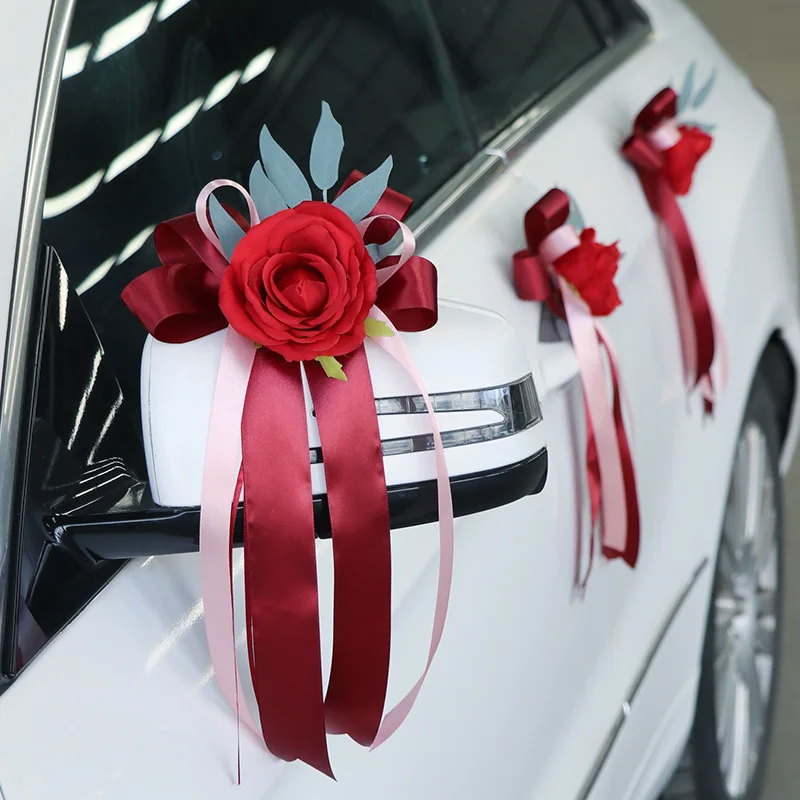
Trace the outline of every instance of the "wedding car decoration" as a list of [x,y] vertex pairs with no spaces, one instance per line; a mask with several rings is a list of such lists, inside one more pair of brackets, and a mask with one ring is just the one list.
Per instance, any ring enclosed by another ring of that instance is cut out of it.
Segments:
[[[199,195],[194,213],[160,224],[153,235],[162,265],[132,281],[122,298],[155,338],[181,344],[227,327],[211,415],[201,502],[200,553],[205,620],[215,675],[238,720],[258,731],[245,703],[235,660],[231,571],[231,534],[243,491],[247,648],[263,738],[270,752],[286,760],[299,759],[332,777],[326,733],[346,733],[363,746],[377,746],[398,728],[412,708],[441,638],[448,603],[453,559],[453,510],[440,434],[428,395],[398,331],[422,331],[434,326],[437,316],[436,267],[414,253],[414,237],[403,221],[413,201],[387,187],[392,157],[370,174],[353,173],[329,203],[328,195],[337,183],[344,142],[341,128],[325,102],[312,143],[309,165],[318,200],[300,168],[263,127],[260,138],[260,158],[251,169],[249,191],[231,180],[212,181]],[[425,402],[435,442],[441,543],[439,585],[427,666],[409,694],[383,718],[390,656],[391,590],[390,526],[381,441],[365,343],[383,348],[410,374]],[[306,386],[321,440],[334,560],[334,640],[329,685],[323,697],[315,538],[317,506],[312,496]],[[249,220],[215,198],[219,187],[234,187],[247,201]]]
[[[618,246],[598,243],[594,228],[584,228],[580,233],[567,221],[580,215],[571,214],[569,196],[561,189],[552,189],[527,211],[524,223],[527,249],[516,253],[513,260],[515,286],[520,299],[545,302],[554,315],[566,320],[579,364],[584,390],[587,439],[586,466],[593,532],[602,513],[602,552],[608,559],[621,558],[633,568],[638,560],[640,536],[640,515],[633,456],[623,416],[624,397],[617,360],[607,333],[596,318],[610,315],[621,303],[614,281],[620,256]],[[608,358],[613,398],[608,396],[603,350]],[[579,562],[576,568],[576,586],[584,588],[589,572],[581,579]],[[592,534],[589,565],[592,561],[594,538]]]
[[[635,167],[649,206],[664,227],[667,243],[666,254],[679,328],[685,384],[688,391],[699,389],[703,398],[705,414],[711,414],[716,397],[712,368],[716,356],[720,356],[722,384],[726,383],[727,363],[726,346],[723,333],[712,308],[708,286],[690,233],[677,198],[689,193],[698,163],[713,145],[711,134],[696,125],[677,124],[679,98],[671,88],[665,88],[654,97],[637,116],[633,133],[622,146],[623,154]],[[713,86],[714,73],[693,98],[693,71],[691,67],[679,102],[683,107],[690,103],[695,107],[702,104]]]

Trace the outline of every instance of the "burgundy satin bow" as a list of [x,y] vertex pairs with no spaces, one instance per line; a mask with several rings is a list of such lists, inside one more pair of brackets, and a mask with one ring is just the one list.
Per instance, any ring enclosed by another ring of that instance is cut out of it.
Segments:
[[[687,303],[693,332],[682,332],[682,348],[684,355],[684,370],[689,380],[694,382],[694,389],[705,380],[713,393],[711,370],[716,348],[714,323],[710,300],[702,279],[692,238],[677,199],[675,190],[666,170],[666,152],[655,145],[651,137],[661,125],[675,119],[677,112],[677,95],[672,89],[666,88],[657,94],[636,117],[633,133],[623,145],[622,152],[635,167],[648,203],[652,211],[664,224],[674,243],[680,265],[680,276],[684,287],[673,288],[679,321],[682,316],[681,303]],[[709,395],[704,398],[705,413],[713,413],[713,401]]]
[[[570,211],[569,196],[561,190],[552,189],[529,209],[525,216],[524,228],[528,249],[516,253],[513,258],[514,282],[519,297],[525,300],[544,301],[556,316],[566,320],[564,301],[552,264],[548,264],[540,255],[540,249],[547,238],[567,223]],[[625,546],[621,551],[607,546],[604,530],[603,553],[608,559],[621,558],[632,567],[637,563],[640,544],[640,520],[638,496],[632,452],[623,419],[620,383],[616,361],[601,330],[595,327],[598,344],[606,350],[611,375],[613,391],[612,406],[615,440],[621,466],[625,499],[626,519]],[[591,509],[592,531],[600,518],[603,479],[598,454],[595,432],[588,406],[584,400],[587,437],[586,468]],[[580,578],[580,549],[576,564],[576,586],[583,588],[588,577],[588,570],[584,580]],[[594,551],[594,535],[591,536],[590,568]]]
[[[167,343],[185,343],[225,328],[227,324],[218,304],[219,283],[227,262],[200,230],[195,214],[187,214],[159,224],[155,229],[154,238],[161,265],[135,278],[122,292],[122,299],[154,338]],[[417,332],[432,328],[438,319],[437,276],[435,266],[426,259],[415,255],[379,289],[376,303],[400,331]],[[388,214],[401,221],[408,215],[413,200],[388,188],[370,215]],[[380,219],[371,225],[365,237],[365,244],[382,243],[390,238],[396,228],[390,220]],[[340,193],[362,177],[364,173],[354,172],[341,187]],[[246,220],[232,208],[225,206],[245,231],[248,227]],[[393,266],[397,261],[397,255],[381,259],[378,268]]]
[[569,197],[562,190],[552,189],[527,211],[524,220],[524,228],[528,249],[515,253],[513,258],[514,280],[517,293],[521,299],[546,302],[553,314],[561,318],[565,318],[563,302],[552,272],[548,268],[538,257],[540,246],[549,234],[566,224],[570,211]]
[[[305,404],[300,363],[290,363],[263,347],[257,351],[248,387],[242,422],[242,469],[234,509],[243,485],[245,494],[245,579],[248,652],[263,735],[270,752],[286,760],[300,759],[332,777],[325,732],[346,733],[363,746],[373,743],[381,721],[388,679],[391,618],[391,575],[390,522],[380,434],[364,345],[341,359],[348,379],[346,383],[326,377],[318,363],[305,364],[322,447],[334,558],[334,643],[328,691],[323,700],[312,492]],[[201,230],[194,215],[186,215],[158,225],[154,239],[162,265],[136,278],[123,292],[123,300],[156,339],[171,343],[187,342],[226,327],[227,323],[218,306],[219,282],[227,264]],[[400,331],[421,331],[432,327],[438,319],[437,270],[429,260],[414,255],[379,290],[376,304]],[[410,210],[412,199],[388,188],[370,215],[389,214],[400,222]],[[384,243],[397,231],[397,222],[380,218],[367,228],[365,243]],[[392,255],[379,261],[377,268],[393,266],[398,258]],[[340,191],[364,176],[353,172]],[[245,231],[248,224],[237,214],[237,220]]]

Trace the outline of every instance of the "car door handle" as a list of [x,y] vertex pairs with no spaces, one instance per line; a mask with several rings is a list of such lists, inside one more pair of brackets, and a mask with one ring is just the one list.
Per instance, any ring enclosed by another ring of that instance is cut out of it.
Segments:
[[559,341],[550,343],[540,343],[539,348],[541,370],[543,381],[543,394],[554,391],[564,386],[580,374],[579,363],[574,349],[570,341]]

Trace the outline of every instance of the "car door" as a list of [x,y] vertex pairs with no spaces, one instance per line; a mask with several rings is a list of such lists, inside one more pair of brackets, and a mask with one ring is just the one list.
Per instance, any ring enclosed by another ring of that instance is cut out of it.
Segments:
[[[542,493],[458,521],[456,573],[447,633],[418,707],[398,735],[373,754],[331,740],[339,782],[336,785],[301,765],[282,766],[243,736],[245,797],[573,797],[588,778],[686,568],[663,570],[664,558],[691,561],[673,537],[676,497],[660,491],[673,464],[678,415],[677,390],[667,413],[658,361],[678,371],[664,271],[645,268],[659,260],[652,222],[617,152],[618,118],[607,112],[610,82],[598,86],[594,66],[610,69],[630,54],[623,42],[642,41],[636,17],[608,15],[603,4],[559,3],[532,15],[528,3],[432,4],[427,15],[374,3],[272,4],[272,25],[252,23],[264,9],[244,2],[235,12],[212,2],[155,6],[79,2],[65,68],[43,227],[65,267],[49,266],[57,279],[47,307],[54,327],[64,331],[79,302],[98,332],[104,351],[88,349],[83,364],[57,378],[51,408],[66,407],[64,457],[101,465],[92,475],[89,500],[99,484],[112,484],[124,507],[139,502],[146,491],[138,419],[138,364],[143,335],[115,298],[132,277],[155,263],[150,239],[154,223],[185,211],[193,194],[212,176],[236,177],[250,161],[255,131],[266,119],[300,161],[322,99],[330,100],[351,139],[353,167],[370,169],[390,150],[398,165],[393,186],[422,202],[413,226],[439,269],[442,296],[490,316],[500,314],[523,343],[545,404],[551,476]],[[202,623],[196,556],[159,556],[132,562],[106,587],[119,565],[112,561],[77,568],[52,541],[20,572],[21,614],[31,613],[33,635],[16,653],[12,671],[26,669],[2,701],[0,774],[8,796],[224,796],[236,792],[232,772],[236,727],[212,680]],[[611,321],[633,408],[646,541],[635,573],[617,563],[596,565],[585,599],[575,599],[573,589],[577,540],[589,537],[582,486],[582,399],[569,343],[542,338],[541,308],[517,300],[510,281],[510,257],[522,245],[523,212],[553,184],[572,192],[587,222],[609,239],[620,238],[627,253],[620,280],[624,308]],[[423,656],[435,582],[436,529],[427,525],[395,537],[396,581],[405,588],[395,612],[396,674],[409,676]],[[45,709],[48,728],[61,745],[51,753],[52,775],[27,775]],[[565,113],[545,132],[533,124],[545,107]],[[580,87],[593,90],[577,105],[572,104]],[[68,405],[59,389],[74,382]],[[53,477],[46,488],[58,490],[65,483]],[[76,617],[84,604],[106,585],[99,597]],[[237,586],[241,589],[241,555],[237,554]]]
[[[524,245],[520,223],[527,208],[554,185],[570,192],[578,223],[596,228],[601,242],[619,241],[623,254],[617,279],[623,305],[603,323],[614,344],[628,395],[642,522],[642,550],[635,571],[618,562],[596,564],[584,600],[558,607],[551,599],[547,606],[567,627],[569,639],[561,639],[533,614],[527,628],[546,649],[530,672],[526,707],[538,708],[531,725],[530,797],[624,797],[651,758],[666,768],[679,753],[691,719],[711,571],[707,567],[715,551],[728,472],[731,429],[738,413],[737,402],[719,404],[715,424],[704,423],[698,401],[686,405],[673,303],[658,233],[635,174],[619,152],[637,113],[654,94],[674,81],[691,124],[707,123],[702,106],[717,81],[739,82],[725,58],[701,68],[698,56],[708,49],[676,37],[650,36],[646,19],[629,3],[593,5],[592,24],[582,27],[577,3],[571,15],[561,6],[550,10],[548,39],[531,63],[516,55],[526,50],[514,37],[522,26],[523,10],[503,29],[502,13],[514,18],[513,2],[494,16],[481,4],[459,3],[439,11],[442,26],[465,52],[484,54],[483,70],[466,60],[461,77],[480,139],[501,175],[431,248],[437,260],[457,252],[470,280],[445,274],[445,292],[468,303],[483,300],[504,315],[528,341],[532,359],[541,363],[545,415],[555,428],[552,462],[558,492],[559,536],[577,534],[562,522],[569,502],[585,507],[585,494],[568,473],[582,473],[584,439],[579,385],[569,379],[576,367],[570,347],[545,334],[540,314],[514,298],[509,277],[509,254]],[[497,106],[485,99],[494,95],[514,104],[529,74],[535,91],[544,71],[571,56],[585,60],[540,106],[492,139],[498,125]],[[688,222],[703,227],[716,184],[707,165],[686,208]],[[713,296],[721,307],[726,261],[704,233],[698,240],[709,270]],[[592,35],[616,43],[589,56]],[[688,475],[687,465],[706,476],[702,490]],[[544,585],[556,579],[555,571],[531,578]],[[653,747],[668,730],[664,753],[654,754]],[[587,520],[577,520],[578,534],[586,544]],[[556,542],[547,542],[541,557],[556,553]],[[558,590],[550,583],[548,599]]]
[[[706,563],[715,550],[727,477],[728,418],[737,415],[735,402],[717,413],[719,425],[704,424],[697,402],[687,409],[672,298],[657,230],[634,173],[619,152],[638,111],[659,90],[673,81],[681,91],[691,70],[698,73],[684,105],[704,120],[696,100],[713,87],[712,67],[691,66],[701,48],[649,35],[647,20],[630,3],[597,4],[587,20],[586,7],[539,9],[550,38],[527,62],[523,44],[514,38],[523,25],[524,7],[509,3],[491,12],[480,4],[459,3],[438,11],[445,38],[476,57],[459,74],[480,139],[502,175],[431,248],[437,261],[457,252],[470,278],[444,274],[444,292],[466,302],[483,302],[502,313],[528,341],[532,359],[541,363],[545,414],[553,429],[552,477],[558,484],[559,536],[582,536],[586,552],[587,519],[577,520],[577,531],[563,523],[570,501],[585,507],[585,495],[568,473],[582,474],[584,438],[579,384],[564,379],[575,373],[569,346],[549,341],[538,313],[516,300],[510,287],[508,254],[523,246],[521,219],[528,207],[553,185],[568,190],[584,224],[596,228],[601,242],[619,241],[624,254],[617,280],[623,304],[604,324],[616,348],[629,399],[642,519],[642,551],[635,571],[617,562],[597,564],[583,600],[549,608],[568,626],[569,640],[562,640],[533,615],[528,625],[533,635],[547,650],[530,672],[528,703],[539,710],[533,723],[529,797],[581,797],[589,791],[613,744],[617,775],[597,796],[622,796],[634,774],[629,765],[644,762],[664,724],[678,718],[679,738],[689,726],[710,574]],[[502,118],[503,100],[512,108],[529,80],[528,92],[540,91],[548,69],[570,71],[570,58],[583,64],[511,130],[491,138]],[[712,258],[707,265],[719,300],[725,260]],[[703,172],[694,203],[709,203],[715,183]],[[684,467],[691,462],[707,476],[702,499]],[[702,221],[701,205],[688,205],[689,224]],[[615,44],[593,53],[593,37]],[[554,572],[534,578],[543,584],[556,580]],[[558,552],[551,541],[542,553]],[[718,79],[728,72],[719,64]]]

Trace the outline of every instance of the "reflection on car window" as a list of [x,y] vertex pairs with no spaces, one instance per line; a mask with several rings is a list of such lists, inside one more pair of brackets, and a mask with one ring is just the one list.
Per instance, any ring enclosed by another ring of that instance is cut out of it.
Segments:
[[44,323],[21,538],[22,552],[14,585],[18,602],[16,668],[20,668],[87,603],[121,565],[99,562],[56,543],[52,515],[108,514],[150,503],[141,437],[139,375],[145,330],[121,302],[120,292],[133,278],[158,264],[151,237],[155,224],[192,211],[197,194],[208,181],[222,176],[245,184],[258,153],[258,134],[264,123],[301,166],[306,164],[322,101],[327,99],[346,133],[341,180],[354,168],[369,172],[393,154],[392,186],[422,202],[471,156],[465,131],[458,129],[440,95],[436,65],[430,60],[426,33],[409,3],[386,0],[163,0],[78,0],[64,67],[44,209],[42,240],[57,251],[45,250]]
[[611,40],[613,16],[598,12],[604,3],[599,0],[518,0],[430,0],[481,140],[484,144],[526,107],[541,98],[582,65],[602,51]]
[[192,211],[198,191],[210,180],[222,176],[245,184],[258,151],[258,132],[264,122],[300,165],[305,166],[322,99],[329,101],[346,134],[342,179],[353,169],[374,170],[389,153],[395,157],[392,186],[422,202],[470,156],[442,100],[424,32],[411,4],[382,0],[195,0],[191,3],[169,0],[142,5],[140,0],[85,0],[78,2],[59,105],[44,216],[43,239],[56,248],[99,333],[126,395],[136,395],[143,331],[119,300],[120,291],[132,278],[157,264],[150,233],[157,222]]

